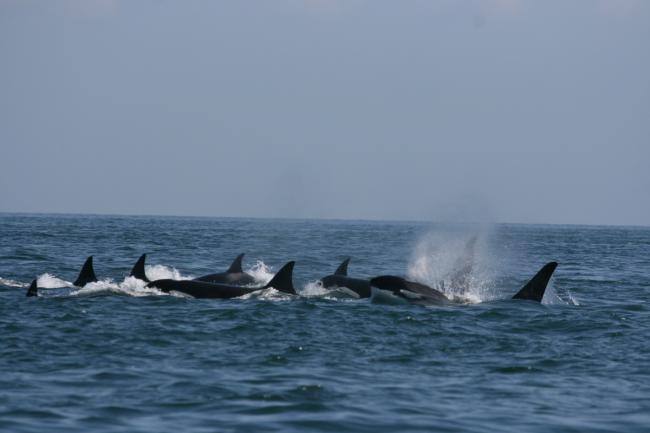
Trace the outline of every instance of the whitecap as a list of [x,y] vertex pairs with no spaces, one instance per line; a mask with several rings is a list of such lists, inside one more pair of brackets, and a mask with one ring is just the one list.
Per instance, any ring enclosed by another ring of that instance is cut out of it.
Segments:
[[43,288],[47,289],[69,287],[74,286],[71,282],[61,279],[49,273],[41,274],[37,279],[37,284],[39,288]]
[[176,268],[162,265],[147,265],[145,269],[146,274],[148,278],[152,281],[163,279],[186,280],[193,279],[193,276],[186,275],[182,275]]
[[3,285],[9,287],[14,287],[23,288],[28,287],[29,284],[9,279],[7,279],[0,277],[0,285]]
[[258,282],[255,286],[259,285],[260,282],[264,285],[268,284],[274,276],[274,273],[269,266],[268,266],[262,261],[258,260],[253,266],[245,271],[249,274]]

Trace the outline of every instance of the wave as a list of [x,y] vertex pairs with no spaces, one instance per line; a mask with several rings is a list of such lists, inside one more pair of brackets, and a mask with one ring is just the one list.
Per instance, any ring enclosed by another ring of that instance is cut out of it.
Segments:
[[148,278],[152,281],[163,279],[185,280],[189,280],[195,278],[194,276],[181,274],[176,268],[158,264],[156,265],[149,265],[145,266],[145,272]]
[[9,279],[7,279],[0,277],[0,285],[11,287],[25,288],[28,287],[28,284],[20,282],[15,280]]
[[306,297],[323,297],[329,294],[332,291],[322,286],[320,279],[316,281],[308,282],[302,287],[300,291],[300,295]]
[[285,301],[292,300],[293,296],[283,292],[281,292],[273,288],[267,288],[252,292],[236,298],[245,300],[248,299],[266,300],[275,301]]
[[[81,288],[76,288],[72,282],[67,281],[49,273],[41,274],[37,279],[37,283],[40,289],[52,289],[69,288],[73,290],[63,296],[83,296],[116,295],[133,296],[137,297],[142,296],[158,296],[167,294],[157,289],[145,287],[147,283],[134,277],[129,276],[125,277],[123,281],[117,282],[109,278],[90,283]],[[151,280],[164,279],[172,279],[183,280],[192,279],[193,277],[189,275],[183,275],[175,268],[162,265],[153,265],[151,266],[146,266],[146,274]],[[27,283],[14,282],[14,287],[28,287]]]
[[153,296],[168,295],[155,288],[148,288],[144,281],[131,277],[126,277],[121,283],[116,283],[109,279],[99,281],[87,284],[82,288],[73,291],[68,295],[73,296],[89,296],[112,295],[118,295],[138,297],[145,296]]
[[298,292],[301,297],[312,298],[318,298],[332,300],[343,300],[360,299],[359,295],[347,288],[343,287],[337,287],[327,288],[323,287],[321,281],[317,280],[306,283]]
[[[94,296],[114,294],[128,296],[140,297],[145,296],[153,296],[170,295],[155,288],[146,287],[147,283],[134,277],[128,276],[121,282],[117,283],[110,279],[106,279],[87,284],[82,288],[77,289],[70,293],[71,296]],[[157,264],[158,265],[147,265],[145,268],[146,275],[151,281],[162,279],[189,280],[195,277],[190,275],[184,275],[174,267]]]
[[54,275],[47,273],[45,273],[40,275],[37,279],[37,284],[39,288],[50,289],[69,287],[73,286],[73,283],[59,278]]

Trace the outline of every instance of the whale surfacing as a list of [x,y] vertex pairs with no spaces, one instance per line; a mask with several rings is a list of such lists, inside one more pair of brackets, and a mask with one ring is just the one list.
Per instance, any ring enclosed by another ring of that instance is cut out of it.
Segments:
[[224,272],[205,275],[197,278],[194,280],[196,281],[219,284],[223,284],[243,286],[254,284],[256,280],[253,276],[243,271],[242,264],[242,260],[245,254],[243,253],[238,255],[232,263],[228,270]]
[[[458,300],[449,298],[443,293],[426,285],[417,282],[409,281],[397,276],[386,275],[371,279],[370,282],[373,291],[377,290],[388,292],[397,297],[412,303],[431,305],[439,305],[456,304],[460,303]],[[540,269],[535,276],[524,285],[511,299],[516,300],[528,300],[541,303],[550,279],[558,265],[558,262],[549,262]]]
[[77,287],[82,287],[89,283],[98,281],[93,266],[93,256],[89,256],[86,260],[77,278],[72,284]]
[[348,277],[348,265],[351,258],[346,258],[339,266],[333,274],[325,277],[320,280],[323,287],[326,288],[344,288],[354,291],[359,298],[369,298],[371,295],[371,289],[370,280],[355,278]]
[[260,287],[247,287],[235,285],[211,283],[197,280],[181,280],[163,279],[150,282],[146,287],[153,287],[167,293],[172,292],[179,292],[197,298],[229,299],[238,297],[264,289],[272,287],[281,292],[294,295],[297,294],[293,286],[292,277],[295,262],[291,261],[286,264],[280,269],[269,283]]

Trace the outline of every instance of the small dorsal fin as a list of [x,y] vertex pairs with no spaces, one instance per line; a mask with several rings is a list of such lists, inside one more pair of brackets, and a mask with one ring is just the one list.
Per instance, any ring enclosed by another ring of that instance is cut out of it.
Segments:
[[138,260],[133,267],[129,275],[145,282],[150,282],[146,275],[145,266],[146,254],[142,254]]
[[232,263],[227,271],[227,273],[243,273],[242,262],[243,256],[244,258],[245,253],[240,253],[235,259]]
[[279,291],[286,293],[292,294],[296,294],[293,284],[292,280],[292,276],[293,270],[295,263],[294,261],[290,261],[283,266],[276,274],[272,279],[264,288],[268,288],[272,287]]
[[89,283],[98,281],[93,268],[93,256],[89,256],[83,266],[80,272],[78,277],[73,284],[73,285],[78,287],[82,287]]
[[512,299],[529,300],[535,301],[541,303],[547,286],[552,275],[558,265],[558,262],[549,262],[543,267],[541,269],[518,293],[514,295]]
[[336,270],[334,274],[335,275],[343,276],[347,276],[348,274],[348,266],[350,259],[351,258],[347,258],[342,262]]
[[38,290],[37,281],[38,280],[34,279],[28,289],[26,293],[26,296],[29,297],[33,297],[38,296]]

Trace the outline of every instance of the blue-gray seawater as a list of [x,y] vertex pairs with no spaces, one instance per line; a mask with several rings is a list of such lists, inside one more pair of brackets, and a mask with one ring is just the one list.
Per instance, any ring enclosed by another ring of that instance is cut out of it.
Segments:
[[[394,222],[31,215],[0,214],[0,430],[15,432],[251,432],[255,431],[370,432],[521,432],[650,432],[650,228],[516,225],[471,226]],[[448,275],[471,236],[479,236],[473,260],[471,303],[444,307],[391,304],[352,299],[320,289],[314,281],[333,272],[343,258],[351,256],[350,275],[360,277],[397,273],[432,284]],[[190,277],[225,270],[237,253],[246,252],[244,264],[263,280],[287,261],[296,260],[294,281],[302,296],[291,297],[268,290],[239,300],[207,300],[161,295],[124,278],[139,255],[148,252],[148,272],[155,276]],[[545,263],[554,260],[560,263],[543,303],[507,300]],[[87,255],[93,255],[99,281],[81,290],[62,286],[74,280]],[[25,298],[26,285],[35,277],[44,288],[39,298]]]

